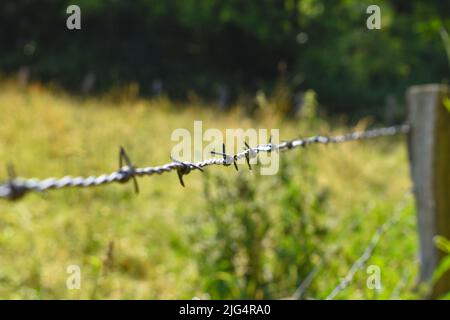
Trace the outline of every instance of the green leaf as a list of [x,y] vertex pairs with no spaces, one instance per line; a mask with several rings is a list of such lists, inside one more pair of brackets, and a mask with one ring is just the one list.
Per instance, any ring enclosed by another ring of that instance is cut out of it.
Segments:
[[442,251],[450,254],[450,241],[445,238],[445,237],[438,235],[433,238],[433,239],[435,246]]
[[439,264],[439,265],[434,272],[433,276],[432,277],[432,283],[435,284],[449,269],[450,271],[450,255],[447,255]]
[[441,278],[443,274],[450,270],[450,241],[445,238],[445,237],[437,235],[433,239],[435,246],[440,250],[449,254],[445,257],[443,258],[434,272],[432,279],[432,282],[435,283]]
[[445,97],[443,101],[443,103],[447,110],[450,112],[450,98],[446,97]]
[[447,32],[443,27],[440,32],[442,40],[444,44],[444,45],[447,55],[449,62],[449,66],[450,64],[450,38]]

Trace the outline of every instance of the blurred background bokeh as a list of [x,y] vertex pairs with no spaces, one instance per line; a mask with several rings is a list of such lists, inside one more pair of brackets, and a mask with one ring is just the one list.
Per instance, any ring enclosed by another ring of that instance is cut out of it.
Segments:
[[[171,135],[176,128],[193,129],[193,120],[203,120],[203,129],[254,128],[280,128],[280,139],[349,132],[378,124],[402,123],[405,119],[404,94],[409,85],[449,81],[450,43],[445,30],[450,30],[450,1],[405,0],[380,1],[268,0],[252,1],[230,0],[88,0],[68,1],[46,0],[4,0],[0,4],[0,163],[13,163],[18,176],[45,178],[51,176],[100,174],[117,170],[118,145],[124,145],[136,166],[167,164],[172,146]],[[323,299],[336,287],[368,245],[373,234],[393,213],[411,186],[405,140],[402,136],[330,146],[315,146],[282,154],[278,175],[261,177],[257,168],[251,172],[244,166],[236,173],[232,167],[215,167],[185,176],[186,188],[180,187],[176,173],[140,179],[140,194],[136,196],[131,185],[115,185],[86,189],[69,189],[29,195],[17,202],[0,201],[0,297],[32,299],[65,298],[103,299],[216,298],[276,299],[292,297],[309,274],[314,271],[314,278],[299,298]],[[382,290],[372,290],[366,286],[367,274],[363,267],[337,299],[390,299],[421,297],[424,289],[417,285],[417,233],[413,200],[408,197],[397,224],[385,234],[368,262],[382,269]],[[366,29],[367,9],[372,3],[381,6],[382,30]],[[66,29],[67,7],[73,3],[81,7],[81,30]],[[66,286],[69,265],[78,265],[82,273],[80,290],[69,290]],[[8,177],[0,166],[1,181]]]
[[[40,1],[18,0],[0,2],[0,70],[5,75],[19,73],[28,79],[55,83],[78,93],[93,93],[104,92],[114,86],[137,84],[139,93],[146,96],[165,94],[174,99],[184,100],[198,97],[226,106],[240,99],[249,104],[257,91],[271,92],[281,80],[288,86],[292,105],[298,104],[305,90],[312,89],[317,92],[320,103],[331,113],[344,113],[351,116],[372,115],[383,118],[386,109],[401,108],[405,89],[410,85],[441,81],[448,78],[448,62],[440,34],[442,27],[449,29],[450,3],[446,1],[394,0],[377,2],[381,9],[382,30],[368,30],[366,9],[373,2],[356,0],[338,1],[304,0],[223,1],[209,0],[150,0],[122,1],[118,0]],[[82,31],[72,31],[65,28],[66,8],[71,4],[80,5],[82,15]]]

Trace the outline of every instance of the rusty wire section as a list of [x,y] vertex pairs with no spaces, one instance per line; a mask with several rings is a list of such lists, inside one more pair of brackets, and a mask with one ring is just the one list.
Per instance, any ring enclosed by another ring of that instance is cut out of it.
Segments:
[[126,183],[133,180],[135,190],[138,194],[139,189],[136,178],[166,173],[173,171],[177,172],[181,185],[184,186],[183,176],[188,174],[194,170],[198,170],[203,171],[204,167],[216,165],[229,166],[233,164],[238,171],[237,160],[245,158],[249,168],[251,169],[250,160],[257,157],[260,152],[286,151],[300,147],[306,147],[315,144],[336,144],[350,141],[370,139],[386,136],[390,136],[407,133],[411,129],[407,123],[402,125],[380,128],[365,131],[361,131],[340,135],[330,137],[318,135],[307,138],[285,141],[279,144],[273,144],[270,139],[267,144],[263,144],[252,147],[245,143],[247,149],[234,155],[226,154],[224,144],[222,152],[212,152],[213,155],[220,155],[222,158],[212,158],[204,160],[200,162],[194,163],[172,159],[172,162],[160,166],[137,168],[133,164],[125,151],[121,146],[119,156],[119,169],[111,173],[97,176],[79,177],[66,176],[61,178],[31,179],[17,178],[12,166],[8,167],[9,180],[0,184],[0,199],[17,200],[23,198],[28,192],[41,192],[54,189],[71,188],[81,188],[99,186],[114,183]]

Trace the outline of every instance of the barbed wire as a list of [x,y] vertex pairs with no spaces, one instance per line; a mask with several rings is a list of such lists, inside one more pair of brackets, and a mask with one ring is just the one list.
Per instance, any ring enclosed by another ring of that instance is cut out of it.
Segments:
[[403,273],[400,279],[394,288],[389,298],[389,300],[395,300],[399,299],[401,292],[402,289],[407,285],[409,280],[410,280],[411,275],[411,271],[408,269],[406,269]]
[[78,177],[66,176],[61,178],[31,179],[18,178],[12,166],[8,166],[8,170],[9,180],[0,184],[0,198],[11,200],[17,200],[22,198],[28,193],[32,191],[37,192],[41,192],[53,189],[59,189],[72,187],[76,187],[80,188],[98,186],[114,183],[126,183],[132,180],[137,194],[139,191],[137,177],[150,176],[156,174],[161,174],[173,171],[177,172],[180,183],[184,187],[183,175],[184,176],[195,170],[203,171],[205,167],[216,165],[230,166],[232,163],[237,171],[238,169],[237,161],[245,158],[249,168],[251,171],[250,159],[256,158],[260,152],[264,152],[269,153],[275,151],[284,151],[316,144],[336,144],[350,141],[368,139],[407,133],[411,129],[407,123],[402,125],[393,126],[363,131],[352,132],[347,134],[332,136],[326,136],[318,135],[307,138],[284,141],[279,144],[272,143],[271,138],[268,143],[251,147],[245,142],[246,149],[239,153],[232,155],[226,153],[224,143],[222,152],[212,152],[213,155],[220,155],[222,158],[211,158],[195,163],[184,161],[179,161],[172,158],[172,162],[159,166],[138,168],[134,166],[124,148],[120,146],[119,157],[119,169],[109,174],[103,174],[98,176]]
[[302,299],[306,291],[309,287],[314,279],[318,274],[321,270],[324,264],[323,260],[319,260],[321,261],[315,266],[313,268],[307,275],[304,279],[300,284],[294,293],[289,297],[284,299],[293,300],[298,300]]
[[332,300],[341,292],[346,289],[353,279],[358,270],[364,267],[367,262],[371,257],[382,235],[389,229],[399,220],[401,212],[403,211],[407,203],[408,197],[411,193],[411,191],[408,191],[401,200],[396,207],[392,216],[376,230],[369,243],[363,253],[355,262],[351,267],[346,275],[342,280],[337,287],[335,287],[332,291],[326,298],[326,300]]

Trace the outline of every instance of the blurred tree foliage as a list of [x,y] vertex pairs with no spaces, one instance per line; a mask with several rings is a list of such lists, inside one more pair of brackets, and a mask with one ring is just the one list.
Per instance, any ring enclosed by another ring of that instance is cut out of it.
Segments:
[[[99,91],[132,82],[139,82],[141,94],[150,94],[161,88],[173,98],[185,98],[187,90],[193,90],[207,98],[215,98],[219,86],[227,86],[234,97],[244,93],[255,93],[257,89],[272,90],[280,71],[280,65],[285,66],[289,86],[293,91],[311,89],[318,93],[319,101],[332,112],[356,114],[364,113],[379,114],[388,96],[402,96],[407,85],[448,80],[449,70],[439,32],[442,27],[450,29],[450,2],[438,0],[427,1],[405,0],[377,1],[381,8],[382,30],[367,30],[366,25],[366,8],[374,1],[358,0],[333,1],[317,0],[268,0],[252,1],[230,0],[138,0],[132,1],[100,0],[59,1],[55,0],[8,0],[0,2],[0,70],[7,74],[15,73],[21,67],[29,68],[32,78],[47,81],[54,81],[77,92],[88,74],[95,74],[95,89]],[[82,14],[82,30],[72,32],[66,28],[66,9],[69,4],[79,4]]]

